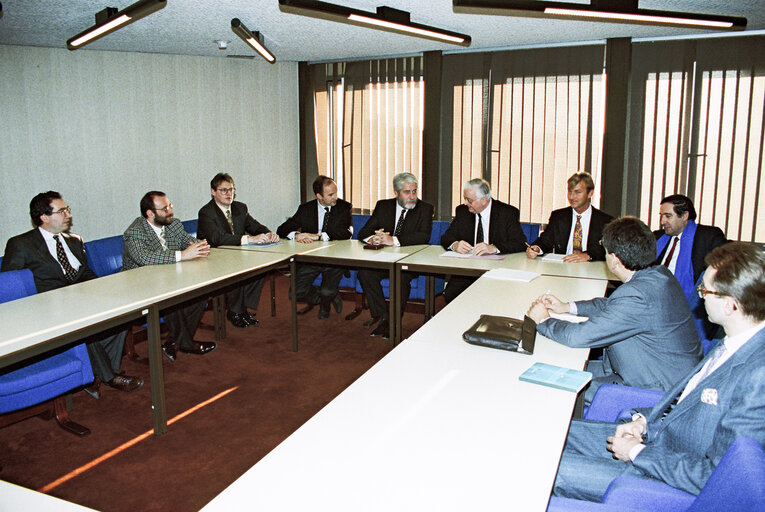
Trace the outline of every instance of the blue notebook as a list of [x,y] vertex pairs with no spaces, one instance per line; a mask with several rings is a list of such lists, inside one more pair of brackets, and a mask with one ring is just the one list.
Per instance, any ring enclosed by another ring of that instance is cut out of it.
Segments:
[[536,363],[519,376],[519,380],[565,390],[577,393],[591,380],[592,376],[590,372],[574,370],[543,363]]

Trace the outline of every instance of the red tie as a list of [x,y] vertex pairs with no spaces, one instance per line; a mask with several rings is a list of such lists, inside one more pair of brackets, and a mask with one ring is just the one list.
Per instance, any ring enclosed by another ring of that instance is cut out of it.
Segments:
[[673,255],[674,252],[679,239],[677,237],[673,237],[674,239],[672,246],[669,251],[667,255],[663,264],[665,267],[669,267],[669,265],[672,259]]

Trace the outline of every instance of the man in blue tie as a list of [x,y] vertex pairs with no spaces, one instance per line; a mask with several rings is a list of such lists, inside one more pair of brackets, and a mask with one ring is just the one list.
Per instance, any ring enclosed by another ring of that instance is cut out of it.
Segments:
[[553,491],[554,495],[599,502],[612,480],[619,476],[657,480],[692,494],[698,494],[733,440],[739,436],[752,437],[765,446],[765,301],[765,254],[755,245],[735,241],[715,249],[706,257],[707,269],[697,293],[704,300],[709,319],[724,328],[726,336],[695,368],[676,383],[653,409],[635,411],[632,422],[620,424],[576,420],[572,422]]

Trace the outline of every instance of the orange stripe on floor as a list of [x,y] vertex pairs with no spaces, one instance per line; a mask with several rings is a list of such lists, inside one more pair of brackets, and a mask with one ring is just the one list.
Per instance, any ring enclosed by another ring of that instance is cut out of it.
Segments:
[[[87,463],[77,468],[69,473],[46,485],[39,489],[38,492],[45,493],[87,471],[127,449],[146,439],[154,433],[154,428],[144,433]],[[168,426],[206,406],[214,402],[237,389],[238,386],[226,390],[200,403],[177,415],[167,422]]]

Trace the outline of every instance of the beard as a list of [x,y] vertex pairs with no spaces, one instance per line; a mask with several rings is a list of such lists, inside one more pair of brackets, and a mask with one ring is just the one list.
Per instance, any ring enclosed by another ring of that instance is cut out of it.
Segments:
[[163,226],[167,226],[171,225],[174,219],[174,214],[166,214],[162,216],[158,215],[155,216],[155,220],[156,224]]
[[416,206],[417,202],[417,199],[406,201],[399,198],[397,198],[397,201],[400,206],[405,209],[410,210],[408,209],[412,209]]

